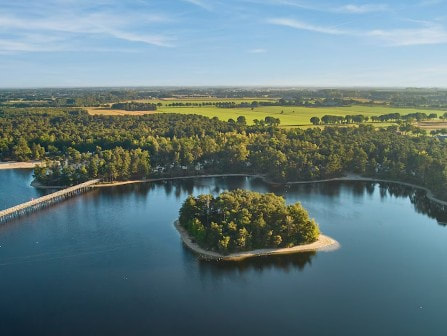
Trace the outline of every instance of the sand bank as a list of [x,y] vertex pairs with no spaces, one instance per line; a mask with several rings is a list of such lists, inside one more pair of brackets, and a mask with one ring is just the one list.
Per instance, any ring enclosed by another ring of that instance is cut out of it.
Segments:
[[0,170],[5,169],[19,169],[30,168],[34,168],[36,165],[41,164],[41,161],[32,161],[28,162],[0,162]]
[[208,259],[232,261],[237,261],[259,256],[276,255],[281,255],[315,251],[333,251],[339,248],[340,244],[335,240],[327,236],[320,234],[319,238],[316,242],[309,244],[295,246],[291,248],[267,249],[259,249],[255,250],[229,254],[230,255],[223,255],[216,252],[206,250],[194,243],[188,233],[180,224],[177,219],[174,224],[182,239],[185,245],[203,258]]
[[174,180],[192,179],[199,178],[208,178],[231,177],[258,177],[264,179],[264,176],[260,175],[240,174],[211,174],[209,175],[197,175],[185,176],[173,177],[157,178],[137,180],[124,181],[120,181],[108,183],[101,183],[94,186],[97,187],[110,187],[122,185],[142,183],[153,182],[158,182]]

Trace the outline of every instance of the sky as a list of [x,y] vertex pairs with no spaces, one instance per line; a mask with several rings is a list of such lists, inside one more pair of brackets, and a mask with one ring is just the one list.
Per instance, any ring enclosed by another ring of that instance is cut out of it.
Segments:
[[447,87],[447,0],[389,0],[379,1],[333,0],[61,0],[0,0],[0,87],[76,87],[99,86],[218,86],[395,87]]

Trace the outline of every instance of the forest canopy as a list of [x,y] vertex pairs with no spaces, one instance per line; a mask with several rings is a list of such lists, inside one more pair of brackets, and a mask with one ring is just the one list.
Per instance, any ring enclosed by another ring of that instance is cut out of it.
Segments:
[[317,240],[319,236],[319,228],[315,221],[309,218],[307,211],[298,203],[286,205],[284,198],[271,193],[265,194],[237,189],[239,190],[223,192],[217,197],[207,194],[203,194],[197,197],[189,196],[183,204],[180,210],[179,223],[200,246],[206,249],[226,254],[233,252],[246,251],[263,248],[288,248],[298,245],[311,243]]
[[166,114],[153,114],[133,116],[92,116],[81,110],[55,111],[51,114],[41,110],[18,111],[12,112],[8,110],[0,114],[0,160],[48,160],[58,163],[36,171],[36,177],[41,183],[49,185],[70,185],[94,178],[110,181],[158,177],[177,177],[195,175],[240,173],[265,175],[269,179],[277,182],[314,180],[338,177],[351,173],[369,177],[412,183],[429,188],[438,198],[447,199],[447,141],[438,138],[421,134],[409,134],[411,130],[399,129],[395,126],[377,129],[370,125],[360,125],[352,127],[333,127],[301,129],[286,129],[278,127],[275,118],[268,117],[254,125],[247,125],[242,118],[228,122],[196,115]]
[[128,102],[123,102],[125,103],[118,103],[112,104],[111,108],[114,109],[119,109],[129,111],[154,111],[157,109],[157,105],[152,103],[129,102]]

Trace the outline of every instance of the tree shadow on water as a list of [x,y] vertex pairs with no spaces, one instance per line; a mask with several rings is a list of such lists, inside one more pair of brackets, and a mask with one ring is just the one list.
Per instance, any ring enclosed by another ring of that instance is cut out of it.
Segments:
[[214,260],[198,259],[199,270],[202,275],[220,276],[225,275],[237,275],[249,272],[263,273],[265,271],[273,270],[288,273],[295,270],[302,271],[307,267],[311,267],[312,258],[316,256],[316,252],[306,252],[304,253],[300,253],[285,255],[279,255],[263,256],[250,258],[240,261],[220,261]]

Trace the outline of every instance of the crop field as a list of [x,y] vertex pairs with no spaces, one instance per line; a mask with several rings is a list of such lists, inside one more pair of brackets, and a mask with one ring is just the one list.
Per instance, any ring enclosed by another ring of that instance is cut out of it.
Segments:
[[[310,118],[314,116],[321,118],[325,115],[335,115],[340,116],[361,114],[369,117],[398,112],[402,115],[418,112],[443,114],[446,111],[405,108],[398,108],[382,106],[368,106],[356,105],[345,107],[312,107],[290,106],[262,106],[254,108],[221,108],[214,106],[192,106],[184,107],[166,106],[166,104],[183,102],[182,103],[190,102],[201,103],[207,101],[202,98],[199,100],[152,100],[144,102],[161,103],[164,105],[158,107],[158,111],[129,111],[100,108],[86,108],[90,114],[116,115],[136,115],[158,113],[167,113],[196,114],[211,117],[217,117],[222,120],[232,119],[236,120],[238,116],[245,116],[248,124],[252,124],[255,119],[262,120],[267,116],[271,116],[280,119],[282,127],[311,127]],[[251,102],[253,99],[241,99],[235,100],[227,99],[209,100],[215,102],[223,102],[234,101],[235,103],[246,102]],[[382,126],[389,125],[389,123],[376,124]]]
[[249,124],[252,124],[254,119],[262,120],[267,116],[279,118],[282,126],[301,126],[310,125],[310,118],[316,116],[320,118],[325,115],[336,115],[341,116],[357,114],[362,114],[369,117],[374,116],[397,112],[403,115],[422,111],[426,113],[436,113],[440,114],[440,111],[413,109],[404,109],[385,107],[355,106],[347,107],[332,107],[316,108],[289,106],[281,106],[259,107],[253,109],[249,108],[233,108],[201,107],[167,107],[163,106],[158,109],[157,113],[170,113],[193,114],[203,115],[211,118],[215,116],[222,120],[235,119],[239,116],[245,116]]
[[425,129],[429,131],[432,130],[443,129],[447,129],[447,122],[445,121],[421,121],[423,122],[418,122],[417,125],[419,127]]
[[123,110],[111,109],[92,107],[84,107],[83,109],[87,110],[89,114],[94,115],[133,115],[152,114],[157,113],[157,111],[129,111]]

